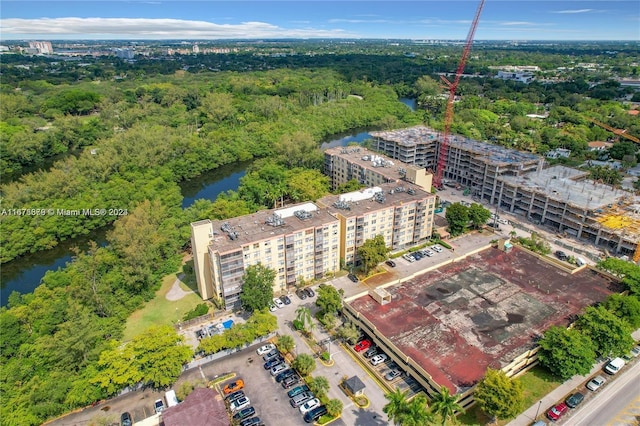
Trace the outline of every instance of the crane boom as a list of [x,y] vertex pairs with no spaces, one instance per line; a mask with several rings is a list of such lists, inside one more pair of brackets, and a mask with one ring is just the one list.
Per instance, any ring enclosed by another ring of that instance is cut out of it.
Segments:
[[473,21],[468,33],[460,61],[457,68],[453,82],[449,82],[446,78],[441,77],[445,84],[449,93],[445,112],[444,123],[444,130],[437,162],[436,174],[434,178],[434,185],[438,188],[442,188],[442,180],[447,161],[450,129],[453,119],[453,109],[455,97],[455,93],[461,77],[463,73],[465,65],[473,43],[475,33],[484,4],[485,0],[481,0],[476,11]]
[[589,121],[601,127],[610,131],[618,136],[625,138],[632,141],[636,143],[640,143],[640,139],[634,136],[627,134],[625,130],[616,129],[606,124],[594,119],[590,117],[584,117]]

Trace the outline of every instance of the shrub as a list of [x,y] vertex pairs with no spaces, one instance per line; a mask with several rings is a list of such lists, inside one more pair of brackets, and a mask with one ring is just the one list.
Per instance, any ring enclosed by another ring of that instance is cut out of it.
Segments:
[[184,314],[183,321],[188,321],[190,320],[206,314],[208,313],[209,309],[208,305],[206,303],[203,303],[199,304],[193,309]]

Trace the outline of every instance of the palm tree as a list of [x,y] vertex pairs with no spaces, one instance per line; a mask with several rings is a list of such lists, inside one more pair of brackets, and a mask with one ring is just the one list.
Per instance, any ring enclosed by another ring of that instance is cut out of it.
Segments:
[[449,390],[446,386],[442,386],[439,393],[434,396],[431,401],[431,412],[440,415],[442,419],[442,426],[445,426],[448,419],[453,417],[457,411],[462,411],[463,409],[457,402],[458,397],[451,395]]
[[435,423],[434,421],[432,413],[428,411],[427,398],[421,394],[411,400],[408,405],[407,411],[403,417],[401,424],[404,426],[423,426]]
[[406,400],[407,392],[402,392],[400,389],[396,388],[394,392],[389,393],[384,396],[389,401],[383,408],[383,412],[387,414],[389,418],[389,421],[393,421],[395,425],[402,425],[404,416],[408,410],[408,404]]
[[296,320],[303,324],[303,328],[305,331],[314,329],[315,325],[313,322],[311,312],[309,308],[305,306],[299,306],[296,311]]
[[283,335],[278,338],[277,344],[282,351],[285,352],[291,352],[295,345],[295,343],[293,339],[290,335]]

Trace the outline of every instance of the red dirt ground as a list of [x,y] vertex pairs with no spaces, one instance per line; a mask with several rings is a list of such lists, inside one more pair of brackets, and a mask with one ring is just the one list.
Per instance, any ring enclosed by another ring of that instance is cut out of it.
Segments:
[[392,303],[382,306],[366,295],[351,302],[352,306],[374,324],[380,332],[427,371],[438,384],[447,386],[453,393],[464,391],[483,377],[487,367],[500,368],[534,345],[534,339],[552,325],[568,325],[577,313],[587,306],[603,300],[614,291],[620,291],[616,284],[603,276],[587,269],[573,275],[560,270],[515,247],[510,253],[489,249],[458,262],[420,276],[415,279],[387,289],[392,295]]

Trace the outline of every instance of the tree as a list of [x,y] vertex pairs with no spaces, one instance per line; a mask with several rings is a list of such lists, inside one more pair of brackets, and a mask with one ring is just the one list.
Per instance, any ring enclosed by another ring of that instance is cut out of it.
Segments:
[[538,343],[540,347],[538,355],[541,364],[547,368],[554,374],[563,379],[567,379],[575,375],[584,375],[589,373],[595,361],[596,356],[592,340],[575,328],[569,329],[562,327],[553,326],[548,329]]
[[295,343],[293,337],[289,335],[283,335],[278,338],[277,345],[280,349],[281,351],[286,352],[290,352],[294,349]]
[[247,267],[243,276],[243,282],[242,291],[240,295],[240,300],[244,309],[250,312],[268,308],[273,299],[273,284],[276,275],[275,271],[259,263]]
[[371,269],[387,258],[388,249],[387,249],[383,235],[379,234],[372,239],[367,239],[358,249],[358,254],[363,264],[364,269],[366,274]]
[[594,344],[596,355],[601,356],[619,356],[627,353],[634,346],[634,341],[631,335],[632,330],[628,322],[622,320],[609,311],[604,306],[592,307],[586,307],[584,314],[576,321],[576,325],[585,335],[589,336]]
[[442,418],[442,425],[444,426],[449,418],[453,418],[456,412],[462,411],[463,409],[457,402],[458,398],[450,393],[449,389],[445,386],[442,386],[439,393],[434,396],[431,401],[431,412],[438,415]]
[[337,186],[333,193],[338,194],[339,194],[356,191],[366,187],[366,185],[362,184],[356,179],[352,179],[342,184]]
[[334,313],[338,311],[342,306],[342,290],[339,291],[334,287],[330,285],[321,285],[317,291],[316,305],[320,308],[322,314],[330,313]]
[[628,323],[634,330],[640,327],[640,301],[637,296],[631,295],[611,294],[605,301],[603,305],[606,309],[622,320]]
[[400,388],[396,388],[393,392],[386,394],[385,397],[389,402],[383,407],[383,412],[387,414],[389,418],[389,421],[393,422],[396,425],[401,425],[402,417],[407,412],[408,408],[408,404],[406,400],[406,396],[408,391],[403,392]]
[[316,365],[315,361],[313,357],[307,354],[300,354],[294,359],[292,363],[292,367],[296,370],[303,376],[307,376],[315,369]]
[[608,271],[622,279],[622,283],[626,285],[630,292],[636,296],[640,296],[640,266],[618,258],[610,257],[603,261],[599,262],[597,266],[601,269]]
[[343,339],[350,344],[356,344],[359,337],[359,331],[356,325],[350,322],[348,322],[342,326],[337,329],[337,336]]
[[389,418],[395,425],[410,426],[421,426],[429,424],[433,421],[433,417],[428,410],[427,401],[426,397],[422,394],[417,395],[409,403],[406,399],[407,391],[403,392],[397,387],[393,392],[386,394],[385,397],[389,402],[383,407],[383,411],[387,414]]
[[330,387],[330,385],[326,377],[322,376],[317,376],[308,381],[308,386],[310,390],[317,398],[322,399],[327,393]]
[[462,233],[466,227],[469,221],[469,209],[465,206],[459,203],[452,203],[446,210],[446,218],[449,224],[449,228],[452,235],[458,235]]
[[341,400],[337,399],[330,399],[326,404],[327,411],[329,415],[333,417],[337,417],[342,412],[343,408],[343,404]]
[[503,371],[488,369],[484,377],[478,384],[474,394],[474,398],[484,412],[489,415],[497,419],[506,419],[511,418],[519,414],[522,410],[524,400],[522,383],[517,379],[509,379]]
[[305,331],[314,329],[315,325],[313,322],[312,315],[309,307],[301,306],[296,309],[296,320],[300,322],[302,326]]
[[491,212],[478,203],[473,203],[468,209],[468,215],[474,227],[474,228],[478,229],[488,221],[491,216]]

